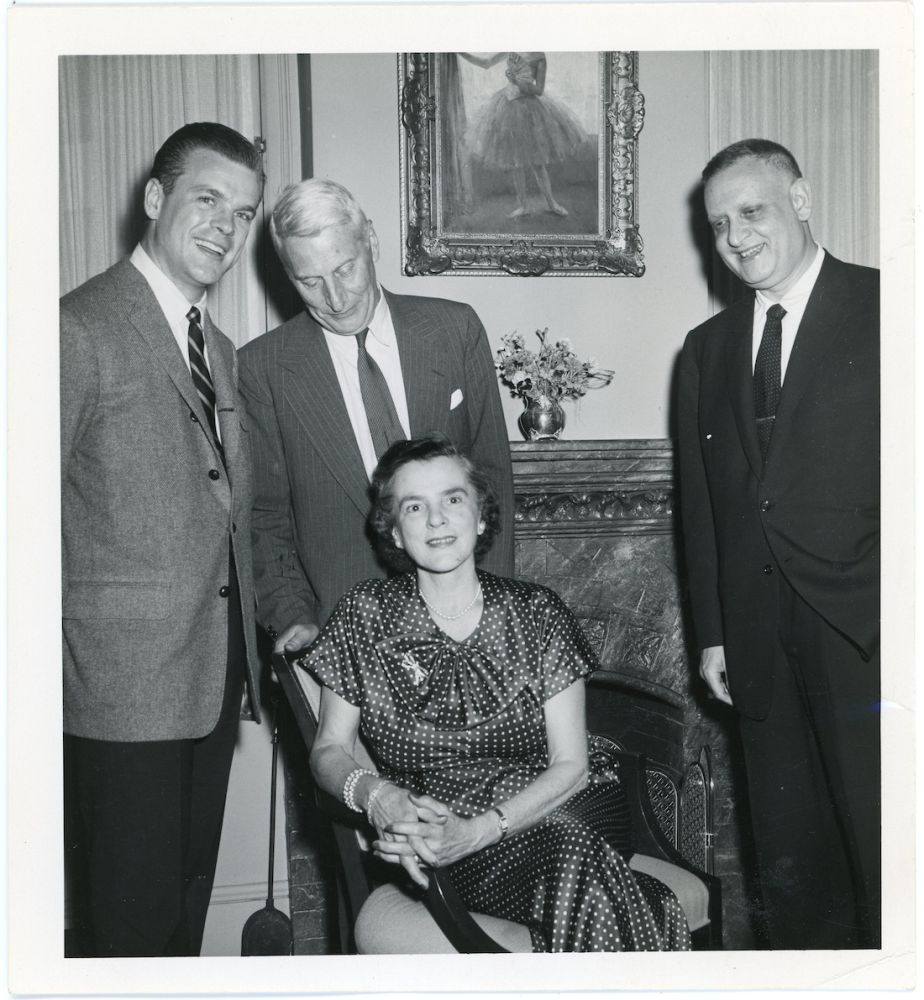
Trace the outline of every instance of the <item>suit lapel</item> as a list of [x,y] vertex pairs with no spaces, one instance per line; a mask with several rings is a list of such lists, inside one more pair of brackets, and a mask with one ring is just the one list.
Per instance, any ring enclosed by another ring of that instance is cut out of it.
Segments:
[[284,372],[282,390],[304,433],[310,440],[333,476],[360,511],[365,514],[369,506],[369,483],[337,377],[322,331],[306,314],[302,314],[302,322],[289,332],[279,356],[279,364]]
[[128,314],[128,319],[143,338],[186,402],[196,413],[204,415],[191,376],[167,321],[157,301],[143,277],[137,273],[142,286],[135,286],[136,296]]
[[[217,460],[218,452],[209,429],[205,412],[188,368],[161,308],[145,279],[128,260],[118,264],[114,279],[124,287],[128,306],[128,320],[145,341],[187,405],[198,417],[200,429]],[[214,358],[221,358],[215,333],[209,330],[209,321],[207,316],[204,328],[210,365]],[[222,385],[223,398],[233,408],[234,396],[229,372]],[[230,503],[229,497],[222,496],[223,503]],[[223,423],[221,429],[224,440],[225,427]]]
[[787,367],[767,458],[769,462],[791,429],[795,412],[815,372],[828,352],[848,313],[850,290],[839,267],[841,263],[827,254],[803,314]]
[[753,294],[728,308],[724,315],[725,319],[727,383],[743,449],[755,475],[760,479],[763,474],[763,463],[757,433],[753,393],[752,345],[753,337]]
[[449,399],[446,395],[444,354],[441,350],[440,339],[427,309],[423,307],[420,299],[394,295],[386,290],[385,294],[396,336],[408,408],[411,435],[415,436],[443,425],[449,409]]
[[134,274],[125,279],[134,294],[127,318],[146,342],[186,403],[199,419],[206,438],[211,442],[211,436],[207,428],[205,412],[192,380],[189,369],[157,300],[143,276],[127,261],[126,265]]

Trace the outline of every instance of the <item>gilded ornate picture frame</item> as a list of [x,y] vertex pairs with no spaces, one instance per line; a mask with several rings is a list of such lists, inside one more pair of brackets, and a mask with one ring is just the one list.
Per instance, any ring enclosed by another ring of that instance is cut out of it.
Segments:
[[402,264],[405,274],[641,276],[645,268],[637,215],[638,135],[644,119],[644,99],[638,89],[637,52],[535,52],[527,53],[399,53],[401,161]]

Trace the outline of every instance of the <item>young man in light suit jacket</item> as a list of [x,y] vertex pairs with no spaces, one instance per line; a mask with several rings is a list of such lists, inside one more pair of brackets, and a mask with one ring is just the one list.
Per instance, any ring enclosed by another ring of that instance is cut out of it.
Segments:
[[448,300],[390,294],[377,283],[375,267],[379,249],[375,230],[350,193],[332,180],[313,179],[288,187],[272,212],[271,234],[279,256],[307,311],[241,348],[241,388],[248,408],[255,459],[254,552],[259,620],[274,638],[276,651],[299,649],[312,640],[338,600],[357,581],[383,575],[367,531],[369,477],[381,452],[395,439],[441,431],[488,471],[501,506],[502,532],[483,562],[487,570],[507,575],[513,571],[513,498],[509,443],[502,415],[496,376],[484,328],[470,306]]
[[237,360],[233,344],[210,322],[205,292],[234,264],[242,250],[262,196],[263,178],[260,156],[251,143],[223,124],[186,124],[158,152],[143,196],[148,228],[132,256],[88,281],[61,300],[61,459],[62,491],[65,759],[86,854],[90,948],[97,957],[199,954],[216,862],[228,780],[245,682],[256,717],[256,660],[250,539],[251,459],[237,391]]
[[879,607],[879,271],[838,261],[815,243],[809,228],[813,193],[791,153],[772,141],[751,138],[720,151],[703,170],[705,206],[719,256],[753,293],[690,332],[680,361],[679,439],[683,520],[692,612],[701,655],[700,672],[714,697],[738,711],[769,942],[775,949],[878,947],[880,878]]

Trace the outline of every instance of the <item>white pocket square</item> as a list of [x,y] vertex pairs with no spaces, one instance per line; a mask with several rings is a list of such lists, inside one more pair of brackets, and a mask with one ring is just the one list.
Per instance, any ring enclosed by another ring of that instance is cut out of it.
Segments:
[[450,410],[453,410],[461,404],[464,398],[461,389],[455,389],[452,393],[450,399]]

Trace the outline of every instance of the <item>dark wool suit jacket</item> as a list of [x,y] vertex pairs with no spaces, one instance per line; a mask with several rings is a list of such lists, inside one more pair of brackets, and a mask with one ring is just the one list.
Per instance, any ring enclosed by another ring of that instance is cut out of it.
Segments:
[[878,647],[879,625],[879,272],[826,257],[803,316],[786,372],[776,420],[765,463],[761,459],[755,423],[752,382],[753,294],[696,328],[687,336],[679,368],[679,449],[683,522],[691,603],[698,646],[725,646],[728,685],[736,708],[749,718],[765,718],[772,698],[773,655],[778,621],[776,572],[780,572],[804,600],[867,657]]
[[170,328],[145,278],[126,259],[64,296],[60,309],[64,676],[64,730],[74,735],[102,740],[137,741],[199,738],[213,730],[221,709],[226,669],[228,602],[221,589],[228,583],[229,537],[233,544],[245,624],[251,704],[258,715],[254,683],[256,659],[250,530],[251,484],[249,445],[242,429],[234,345],[205,317],[204,329],[227,468],[227,472],[206,429],[206,418],[190,374]]
[[[366,523],[370,503],[368,481],[324,335],[306,312],[254,340],[239,350],[242,392],[247,406],[255,456],[254,547],[258,618],[267,629],[280,632],[294,622],[323,624],[339,599],[354,583],[386,573],[376,557]],[[484,328],[469,305],[440,299],[386,294],[399,349],[412,437],[439,430],[486,468],[501,506],[502,530],[482,564],[490,571],[509,576],[513,569],[513,500],[509,445],[502,414],[494,366]],[[463,401],[451,409],[451,397],[460,389]]]

